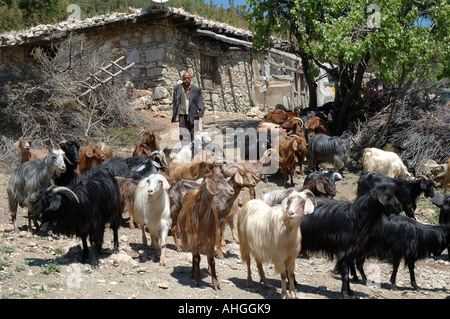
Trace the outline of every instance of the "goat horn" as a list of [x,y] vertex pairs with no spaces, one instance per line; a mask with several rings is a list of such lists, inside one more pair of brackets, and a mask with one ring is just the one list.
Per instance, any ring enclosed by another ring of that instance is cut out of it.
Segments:
[[73,195],[73,196],[79,204],[80,202],[76,194],[70,189],[66,187],[62,186],[56,186],[58,187],[53,187],[52,189],[54,193],[58,193],[59,192],[64,191],[68,192]]
[[68,164],[74,166],[75,164],[70,161],[66,155],[64,155],[64,159],[66,160]]

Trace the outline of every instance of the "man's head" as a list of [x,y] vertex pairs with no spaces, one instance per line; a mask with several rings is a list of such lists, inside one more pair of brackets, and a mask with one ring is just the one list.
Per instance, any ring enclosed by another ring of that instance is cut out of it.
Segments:
[[187,72],[186,71],[183,75],[182,80],[184,84],[184,85],[188,86],[190,85],[191,77],[189,73]]

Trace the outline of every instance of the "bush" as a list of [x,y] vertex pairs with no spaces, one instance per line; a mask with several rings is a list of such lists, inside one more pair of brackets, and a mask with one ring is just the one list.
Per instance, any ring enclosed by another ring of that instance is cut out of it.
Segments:
[[[112,132],[120,128],[136,127],[142,120],[131,110],[129,94],[124,87],[124,77],[118,77],[105,83],[89,93],[81,97],[82,93],[97,82],[90,76],[117,58],[114,51],[87,42],[83,35],[75,35],[49,50],[41,50],[37,49],[32,52],[36,66],[29,64],[22,64],[0,68],[0,116],[2,120],[0,124],[1,139],[0,154],[4,163],[17,165],[17,153],[12,146],[21,135],[31,137],[33,141],[33,148],[56,147],[64,140],[74,139],[85,143],[94,138],[107,142],[113,136]],[[114,67],[107,70],[113,73],[117,72],[118,68]],[[101,74],[97,77],[104,81],[106,75]]]

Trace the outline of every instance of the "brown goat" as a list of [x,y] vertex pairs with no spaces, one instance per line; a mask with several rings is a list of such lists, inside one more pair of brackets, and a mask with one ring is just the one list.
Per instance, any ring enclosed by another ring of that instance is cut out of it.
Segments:
[[76,172],[80,175],[85,173],[90,170],[93,166],[97,166],[103,163],[107,159],[112,158],[112,152],[110,148],[102,142],[93,145],[89,145],[84,148],[80,153],[80,162],[77,167]]
[[127,211],[130,217],[129,222],[129,228],[135,228],[133,214],[134,202],[136,187],[139,181],[128,178],[116,176],[115,178],[118,184],[120,193],[120,199],[123,212]]
[[226,188],[231,196],[234,192],[233,189],[225,180],[222,173],[216,171],[206,175],[200,186],[197,190],[188,191],[183,198],[183,204],[178,217],[178,226],[180,230],[182,245],[185,251],[191,251],[193,257],[191,274],[195,276],[195,280],[198,286],[201,280],[200,267],[200,251],[205,248],[214,290],[220,287],[216,274],[214,256],[216,239],[217,239],[218,216],[217,211],[213,203],[213,197],[219,194],[221,191],[220,187]]
[[222,245],[225,245],[224,231],[227,224],[230,226],[233,238],[237,244],[239,241],[234,225],[234,217],[238,209],[238,197],[241,191],[245,187],[252,187],[254,188],[259,180],[253,176],[251,169],[247,167],[243,167],[236,171],[229,182],[234,191],[234,195],[227,197],[218,195],[214,199],[214,204],[218,212],[219,226],[219,233],[216,250],[218,258],[223,258],[224,256],[222,249]]
[[305,175],[305,173],[303,170],[303,163],[306,159],[308,151],[307,149],[307,145],[306,138],[304,137],[297,137],[298,144],[296,149],[295,150],[295,155],[299,165],[300,170],[300,174]]
[[294,137],[289,140],[285,142],[279,144],[279,168],[284,177],[284,187],[287,187],[287,183],[290,176],[291,186],[294,186],[293,177],[295,173],[296,155],[296,151],[301,140],[296,137]]
[[51,148],[45,149],[31,149],[31,141],[29,138],[25,137],[20,137],[16,143],[14,145],[15,148],[20,150],[21,152],[21,163],[37,160],[42,160],[48,155]]
[[148,129],[144,131],[143,136],[141,143],[141,144],[136,145],[136,146],[132,154],[133,157],[150,157],[153,151],[161,149],[160,148],[159,141],[161,140],[160,136],[153,131],[149,129]]
[[317,134],[319,133],[323,133],[324,134],[329,135],[329,129],[327,124],[325,120],[319,117],[315,116],[305,122],[305,128]]
[[335,187],[326,176],[320,176],[317,178],[312,180],[307,184],[302,187],[299,191],[302,191],[307,189],[311,191],[316,197],[326,197],[330,196],[332,197],[336,196],[336,189]]
[[211,172],[215,166],[219,165],[219,161],[215,155],[213,151],[201,151],[195,155],[192,162],[188,162],[173,160],[169,161],[168,166],[168,175],[176,180],[186,179],[191,180],[196,180],[204,176],[205,170]]
[[294,113],[285,112],[285,111],[279,109],[273,110],[275,111],[270,112],[264,116],[263,121],[264,122],[268,122],[277,124],[281,124],[288,120],[293,118],[296,117]]
[[450,184],[450,157],[447,161],[447,169],[446,174],[444,178],[443,185],[443,193],[447,193],[447,190]]

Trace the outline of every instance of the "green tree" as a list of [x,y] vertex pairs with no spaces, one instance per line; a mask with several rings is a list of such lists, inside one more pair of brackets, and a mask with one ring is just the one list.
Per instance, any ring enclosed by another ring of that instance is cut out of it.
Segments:
[[[450,6],[447,1],[383,0],[376,1],[377,5],[370,5],[374,1],[346,0],[329,0],[321,1],[299,0],[248,0],[251,12],[248,16],[251,28],[254,33],[254,50],[268,49],[271,45],[270,36],[276,32],[286,34],[295,42],[296,53],[308,62],[303,65],[306,76],[311,76],[311,61],[334,78],[336,85],[335,105],[339,111],[337,118],[333,121],[336,125],[333,130],[336,135],[341,133],[347,128],[347,116],[361,87],[362,80],[370,62],[376,75],[385,85],[397,83],[400,88],[404,81],[432,74],[437,77],[448,76],[449,29],[448,24]],[[314,96],[315,87],[307,80],[310,92]],[[420,24],[420,20],[427,23]]]

